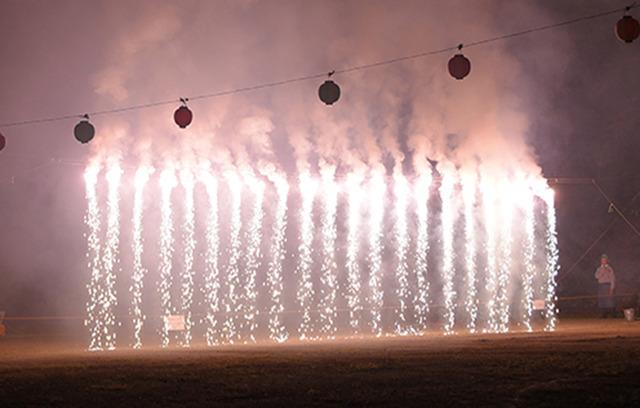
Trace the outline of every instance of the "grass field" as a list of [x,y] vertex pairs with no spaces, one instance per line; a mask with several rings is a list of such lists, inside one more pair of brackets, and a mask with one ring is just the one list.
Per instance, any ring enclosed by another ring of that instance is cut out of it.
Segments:
[[640,406],[640,322],[631,323],[620,320],[574,320],[561,322],[556,333],[517,333],[505,335],[468,335],[444,336],[436,332],[422,337],[350,340],[308,344],[229,346],[211,349],[206,348],[130,351],[90,353],[64,339],[8,338],[0,339],[0,406],[14,407],[31,406],[135,407],[140,406],[268,406],[279,407],[302,406],[502,406]]

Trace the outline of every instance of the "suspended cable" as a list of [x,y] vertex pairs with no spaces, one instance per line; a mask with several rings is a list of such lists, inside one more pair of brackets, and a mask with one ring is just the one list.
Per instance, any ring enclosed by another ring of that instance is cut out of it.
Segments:
[[[88,115],[93,117],[139,110],[174,104],[182,99],[167,99],[169,100],[158,101],[84,113],[85,114],[72,114],[42,118],[31,119],[0,124],[0,128],[14,127],[33,124],[46,123],[72,119],[84,118]],[[515,32],[503,35],[465,43],[463,47],[468,48],[492,43],[526,35],[608,16],[640,7],[634,3],[629,6],[605,11],[555,23]],[[325,72],[295,77],[278,81],[270,82],[226,90],[198,95],[185,98],[191,101],[207,99],[277,87],[289,84],[323,78],[328,74]],[[406,61],[413,60],[450,52],[459,49],[459,45],[448,47],[394,58],[335,70],[334,74],[343,74],[385,66]]]

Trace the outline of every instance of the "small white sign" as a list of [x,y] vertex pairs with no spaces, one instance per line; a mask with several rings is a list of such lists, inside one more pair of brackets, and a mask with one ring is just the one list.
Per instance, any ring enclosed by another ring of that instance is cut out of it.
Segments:
[[533,302],[533,309],[536,310],[544,310],[545,308],[545,300],[543,299],[535,299]]
[[168,331],[185,331],[185,319],[184,315],[169,315],[165,317],[165,324]]

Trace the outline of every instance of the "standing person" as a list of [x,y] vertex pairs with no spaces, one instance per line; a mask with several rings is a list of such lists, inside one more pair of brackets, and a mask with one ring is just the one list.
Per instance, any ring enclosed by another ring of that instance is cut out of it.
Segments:
[[613,293],[614,295],[615,283],[615,274],[613,269],[609,264],[608,255],[602,254],[600,261],[600,266],[596,269],[595,276],[598,282],[598,305],[601,312],[601,317],[606,317],[610,315],[615,318],[614,311],[615,307]]

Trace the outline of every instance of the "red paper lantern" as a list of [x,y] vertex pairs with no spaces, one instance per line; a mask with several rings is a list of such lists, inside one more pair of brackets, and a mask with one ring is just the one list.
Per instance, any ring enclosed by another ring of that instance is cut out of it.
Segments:
[[340,99],[340,89],[338,85],[334,81],[330,80],[326,80],[319,88],[318,93],[320,100],[327,105],[331,105]]
[[6,144],[6,137],[5,139],[4,135],[0,134],[0,151],[1,151],[5,148]]
[[179,127],[183,129],[187,127],[192,121],[193,115],[190,109],[186,105],[186,99],[181,99],[183,105],[178,108],[174,113],[174,121]]
[[471,69],[471,65],[469,59],[462,54],[458,53],[449,60],[448,65],[448,70],[451,76],[458,80],[465,78],[469,74]]
[[627,43],[631,43],[640,36],[640,23],[636,19],[629,15],[624,15],[617,23],[615,29],[616,29],[616,33],[619,39]]

